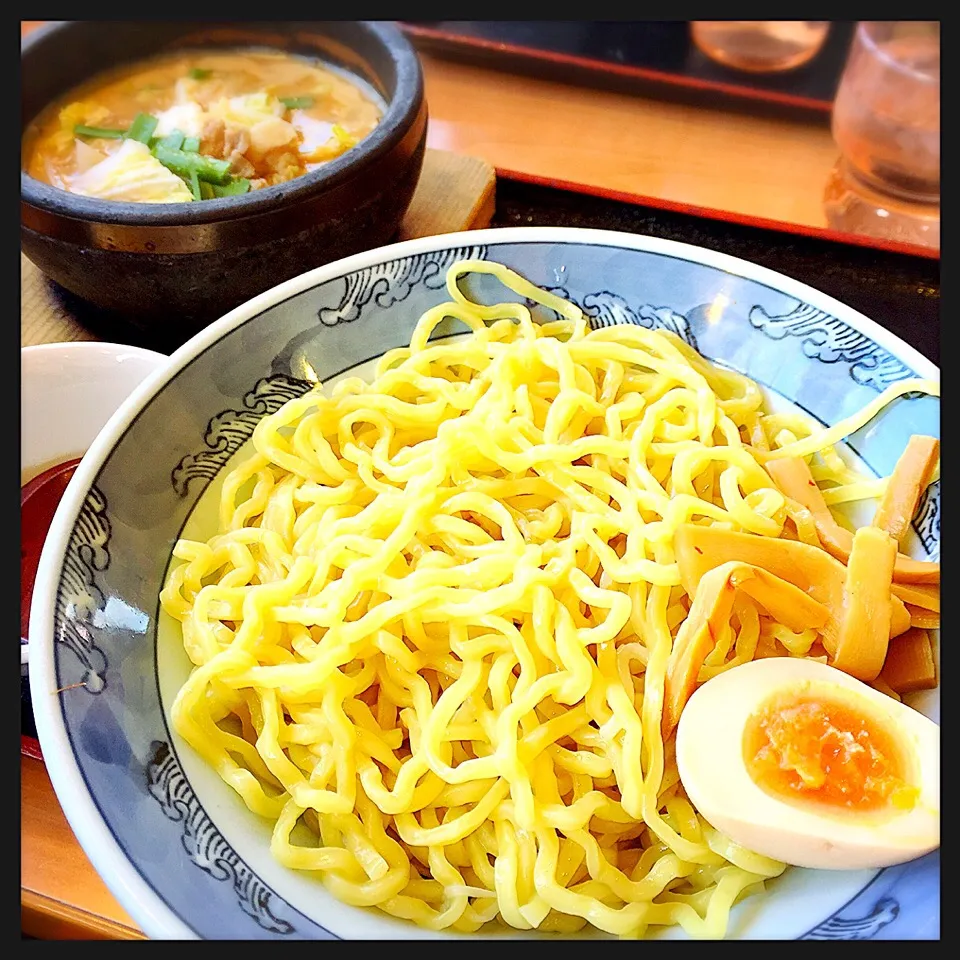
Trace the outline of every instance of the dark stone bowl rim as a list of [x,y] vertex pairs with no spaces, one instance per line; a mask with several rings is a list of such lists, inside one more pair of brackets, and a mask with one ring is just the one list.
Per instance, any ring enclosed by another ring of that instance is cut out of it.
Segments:
[[[302,200],[314,199],[329,189],[360,174],[399,144],[416,120],[424,97],[422,68],[416,50],[397,25],[390,21],[358,21],[382,46],[396,65],[397,87],[378,126],[356,146],[324,166],[285,183],[263,188],[242,196],[207,200],[202,203],[147,204],[104,200],[76,195],[39,181],[21,169],[21,201],[52,214],[86,221],[136,227],[184,227],[249,217],[280,208],[296,206]],[[21,39],[21,60],[52,33],[70,30],[78,21],[52,21]]]

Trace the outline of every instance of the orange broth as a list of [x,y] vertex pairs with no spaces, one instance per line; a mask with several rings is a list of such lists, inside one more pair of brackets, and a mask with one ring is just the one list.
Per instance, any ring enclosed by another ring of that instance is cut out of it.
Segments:
[[[180,52],[120,68],[97,77],[53,103],[29,125],[22,142],[22,166],[32,177],[55,186],[82,194],[80,173],[118,150],[124,139],[77,133],[78,124],[84,130],[129,131],[139,115],[161,119],[155,136],[147,143],[153,150],[167,127],[189,126],[179,132],[196,137],[197,153],[228,165],[231,181],[246,180],[250,190],[285,182],[336,158],[367,136],[382,119],[382,104],[372,89],[333,67],[289,53],[253,49]],[[178,123],[163,115],[176,106]],[[141,199],[124,195],[116,199]]]

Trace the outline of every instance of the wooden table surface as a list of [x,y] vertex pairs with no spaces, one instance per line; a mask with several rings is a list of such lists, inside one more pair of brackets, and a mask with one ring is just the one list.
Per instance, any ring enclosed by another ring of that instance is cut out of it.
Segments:
[[[793,224],[822,227],[821,193],[837,153],[824,116],[774,116],[668,101],[654,96],[586,88],[501,72],[422,53],[430,118],[428,146],[482,158],[497,168]],[[21,756],[21,927],[24,934],[43,939],[136,939],[144,936],[103,884],[79,846],[59,806],[42,761]],[[21,21],[22,36],[44,22]]]

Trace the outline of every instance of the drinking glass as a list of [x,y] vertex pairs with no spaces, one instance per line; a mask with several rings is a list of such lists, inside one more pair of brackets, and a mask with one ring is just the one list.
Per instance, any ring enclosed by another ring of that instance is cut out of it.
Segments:
[[940,248],[940,26],[938,21],[865,21],[858,23],[833,105],[831,130],[841,155],[828,179],[824,195],[824,209],[829,224],[834,228]]
[[730,20],[726,21],[691,21],[691,36],[696,46],[708,57],[728,67],[756,73],[779,72],[794,69],[810,61],[823,45],[829,32],[830,21],[789,21],[785,20],[753,21]]

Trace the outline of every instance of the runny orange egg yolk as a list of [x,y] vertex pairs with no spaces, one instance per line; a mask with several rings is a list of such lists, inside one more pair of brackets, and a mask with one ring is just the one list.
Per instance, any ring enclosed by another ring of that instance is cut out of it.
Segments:
[[771,699],[749,718],[744,735],[744,757],[749,774],[757,785],[779,799],[816,803],[834,809],[854,812],[879,810],[889,805],[896,809],[910,809],[920,792],[905,781],[905,763],[897,742],[880,721],[865,715],[845,703],[824,698],[782,695]]

